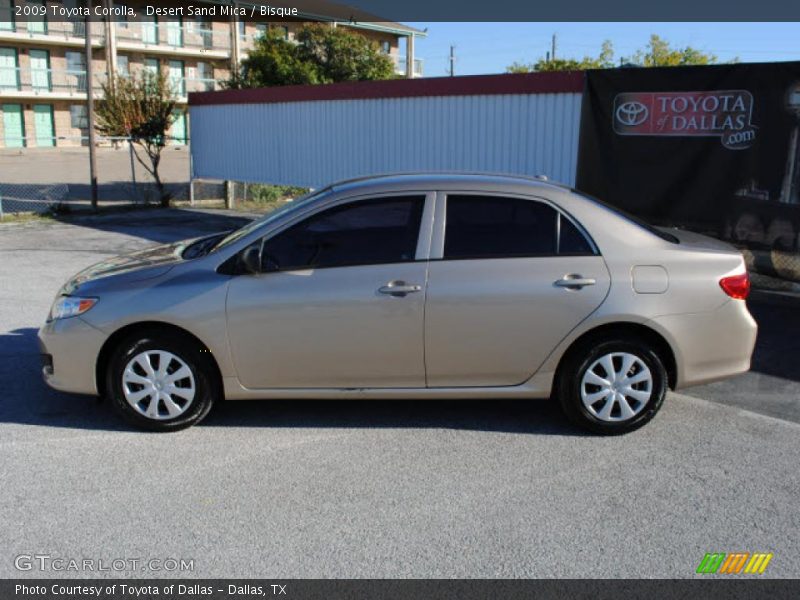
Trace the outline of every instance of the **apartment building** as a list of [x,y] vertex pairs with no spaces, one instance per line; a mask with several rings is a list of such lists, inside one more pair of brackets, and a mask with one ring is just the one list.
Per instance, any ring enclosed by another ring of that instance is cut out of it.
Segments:
[[[389,22],[336,22],[337,14],[327,16],[316,9],[313,16],[300,13],[296,21],[268,22],[223,21],[204,18],[159,18],[145,16],[144,1],[108,2],[118,7],[130,7],[137,15],[136,19],[96,22],[91,23],[93,96],[100,97],[102,83],[115,74],[125,75],[143,69],[160,70],[169,76],[178,94],[175,122],[170,133],[172,143],[185,143],[188,136],[187,97],[190,92],[216,90],[253,46],[256,39],[270,28],[277,28],[291,40],[303,22],[318,21],[351,28],[376,41],[382,50],[394,60],[398,74],[408,77],[422,76],[422,61],[414,58],[414,39],[426,33],[401,24]],[[68,7],[85,6],[84,0],[0,0],[0,148],[85,146],[88,137],[86,27],[84,20],[50,20],[46,17],[15,18],[19,5],[48,8],[52,4]],[[93,7],[102,1],[94,0]]]

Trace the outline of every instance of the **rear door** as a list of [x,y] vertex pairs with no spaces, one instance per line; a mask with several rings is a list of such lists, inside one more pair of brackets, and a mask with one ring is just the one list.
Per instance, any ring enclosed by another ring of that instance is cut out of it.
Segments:
[[607,293],[610,281],[605,263],[590,240],[572,220],[544,199],[467,193],[438,194],[436,211],[437,221],[431,253],[425,314],[425,355],[428,387],[508,386],[520,384],[530,378],[557,344],[577,325],[601,304]]

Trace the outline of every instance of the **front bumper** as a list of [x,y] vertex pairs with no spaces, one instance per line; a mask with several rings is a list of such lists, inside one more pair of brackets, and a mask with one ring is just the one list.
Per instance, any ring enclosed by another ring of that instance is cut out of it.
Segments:
[[46,323],[38,332],[38,339],[42,363],[42,374],[45,381],[49,386],[57,390],[72,393],[98,395],[95,372],[98,356],[107,336],[101,331],[90,325],[78,316]]

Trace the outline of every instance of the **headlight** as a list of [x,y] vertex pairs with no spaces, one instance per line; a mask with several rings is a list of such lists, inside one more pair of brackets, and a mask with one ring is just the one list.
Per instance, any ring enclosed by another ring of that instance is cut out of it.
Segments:
[[51,308],[48,320],[53,320],[62,319],[79,315],[84,313],[93,307],[97,303],[97,298],[88,298],[65,296],[61,296],[56,299]]

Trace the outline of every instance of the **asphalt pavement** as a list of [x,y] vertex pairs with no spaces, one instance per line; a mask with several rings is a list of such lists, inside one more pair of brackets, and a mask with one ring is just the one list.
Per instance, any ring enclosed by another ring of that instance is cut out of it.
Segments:
[[[130,429],[98,400],[51,391],[41,381],[35,335],[59,286],[71,274],[110,255],[238,225],[243,218],[231,214],[173,210],[0,226],[0,577],[96,576],[291,577],[693,577],[705,552],[773,552],[765,577],[800,577],[800,443],[800,384],[797,370],[799,301],[791,297],[756,294],[750,307],[762,326],[752,372],[736,379],[670,394],[656,419],[638,432],[613,439],[584,435],[567,424],[552,401],[265,401],[220,403],[201,425],[175,434],[149,434]],[[52,559],[94,560],[95,571],[53,571]],[[49,556],[50,569],[17,570],[34,554]],[[116,558],[125,561],[123,570],[96,571],[101,560],[108,568]],[[191,562],[191,570],[170,569],[172,560]]]

